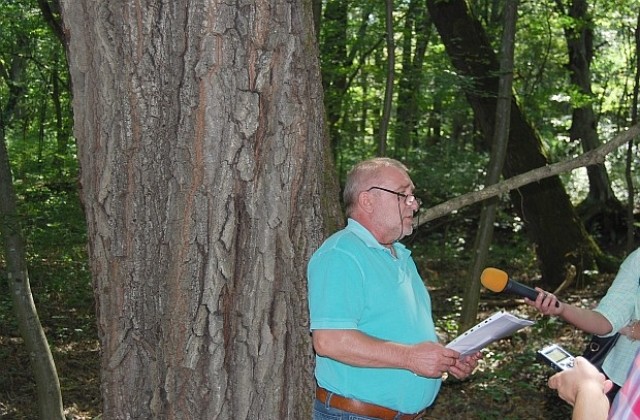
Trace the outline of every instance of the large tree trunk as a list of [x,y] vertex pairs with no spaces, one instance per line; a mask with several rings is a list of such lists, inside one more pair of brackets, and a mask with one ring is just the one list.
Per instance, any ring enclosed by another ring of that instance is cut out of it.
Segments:
[[68,40],[74,99],[75,133],[79,143],[82,194],[88,223],[89,246],[102,348],[102,389],[104,419],[292,419],[309,418],[313,387],[312,354],[308,326],[305,272],[307,259],[324,237],[323,218],[324,205],[336,211],[336,190],[324,187],[324,176],[331,180],[324,138],[322,95],[310,1],[219,2],[207,0],[139,1],[62,0],[63,14]]
[[[587,233],[577,215],[559,178],[555,176],[520,188],[511,193],[512,202],[524,220],[528,234],[537,246],[536,251],[540,262],[544,285],[550,288],[557,286],[564,280],[568,264],[575,266],[577,273],[582,273],[583,269],[592,267],[599,250]],[[488,141],[493,138],[497,98],[499,66],[497,58],[480,23],[471,16],[464,0],[452,0],[448,1],[428,0],[428,9],[454,66],[461,76],[469,79],[465,93],[473,109],[484,138]],[[539,136],[528,122],[515,101],[512,97],[509,142],[503,175],[507,178],[547,164]]]

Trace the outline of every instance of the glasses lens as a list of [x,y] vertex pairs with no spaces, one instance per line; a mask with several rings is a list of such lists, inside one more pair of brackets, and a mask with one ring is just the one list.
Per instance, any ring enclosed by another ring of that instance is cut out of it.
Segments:
[[420,206],[421,202],[418,198],[413,195],[407,195],[405,199],[405,204],[408,206],[410,206],[416,203]]

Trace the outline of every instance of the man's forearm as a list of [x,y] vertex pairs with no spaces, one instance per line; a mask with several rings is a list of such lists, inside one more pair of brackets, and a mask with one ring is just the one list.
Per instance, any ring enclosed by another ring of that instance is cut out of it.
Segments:
[[407,350],[406,346],[388,342],[371,337],[355,330],[318,330],[313,333],[314,348],[319,355],[332,358],[354,366],[397,368],[408,368],[404,363],[407,359]]

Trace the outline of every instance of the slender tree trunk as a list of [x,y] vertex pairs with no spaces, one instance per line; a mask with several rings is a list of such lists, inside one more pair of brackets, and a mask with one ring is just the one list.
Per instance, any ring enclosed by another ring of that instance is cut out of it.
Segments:
[[0,235],[3,239],[3,247],[7,268],[7,276],[14,312],[16,316],[19,330],[29,356],[36,384],[38,410],[40,419],[45,420],[64,419],[63,405],[59,380],[51,350],[40,322],[31,291],[26,256],[25,243],[17,207],[17,197],[14,189],[10,163],[7,151],[5,135],[6,129],[12,121],[14,113],[25,92],[23,77],[26,64],[26,56],[30,46],[27,39],[17,39],[17,51],[12,62],[8,63],[6,75],[11,79],[6,81],[9,88],[6,100],[2,104],[0,118]]
[[391,112],[395,77],[395,45],[394,36],[393,13],[393,0],[386,0],[386,11],[385,15],[386,27],[386,49],[387,53],[386,60],[386,79],[384,95],[384,100],[382,106],[382,114],[380,124],[378,147],[378,156],[385,156],[387,148],[387,140],[388,128],[391,116]]
[[[511,193],[512,202],[524,221],[528,233],[532,241],[537,245],[536,250],[541,266],[544,285],[550,288],[557,286],[564,280],[568,266],[574,265],[578,274],[593,266],[595,256],[600,252],[585,230],[572,205],[559,177],[551,177],[534,184],[527,185]],[[479,22],[470,16],[465,0],[453,0],[447,1],[427,0],[428,9],[454,66],[461,76],[468,79],[466,96],[474,111],[476,119],[485,139],[492,139],[495,125],[499,64],[486,34]],[[509,142],[503,175],[507,178],[547,164],[547,159],[542,149],[540,138],[522,113],[513,97],[511,103]]]
[[[509,129],[513,76],[513,62],[517,16],[517,8],[518,0],[505,0],[504,27],[501,44],[500,75],[496,112],[496,124],[485,185],[492,185],[499,182],[505,158],[509,136]],[[464,331],[473,326],[476,322],[480,288],[478,280],[485,266],[493,235],[493,228],[497,206],[497,199],[483,200],[479,226],[475,240],[470,273],[465,290],[460,331]]]
[[[581,105],[577,106],[573,109],[572,122],[569,134],[572,141],[581,143],[583,151],[587,152],[596,148],[601,144],[597,129],[598,123],[593,107],[594,96],[591,87],[591,74],[590,67],[593,57],[593,22],[588,11],[589,6],[587,0],[570,0],[569,7],[565,7],[562,0],[556,0],[558,7],[570,20],[565,27],[565,36],[567,44],[569,61],[568,66],[571,83],[575,86],[582,97],[578,100]],[[600,219],[604,222],[603,231],[612,231],[608,226],[609,217],[616,219],[623,213],[623,208],[613,192],[605,165],[603,163],[586,168],[589,182],[589,192],[587,198],[579,207],[579,212],[586,224],[593,218],[601,215]]]
[[[405,155],[411,146],[419,146],[415,133],[420,113],[420,108],[418,99],[423,85],[423,66],[432,26],[425,8],[424,0],[411,0],[407,13],[403,34],[402,62],[401,71],[398,83],[398,92],[395,143],[400,155],[402,151]],[[415,48],[413,46],[415,40]]]
[[325,5],[322,24],[324,36],[320,45],[324,62],[322,68],[322,76],[324,91],[328,93],[325,98],[325,103],[329,136],[331,140],[333,155],[337,156],[338,147],[342,144],[341,132],[339,123],[341,118],[343,107],[343,101],[348,85],[347,71],[351,66],[352,60],[347,53],[348,2],[340,0],[329,0]]
[[336,221],[337,192],[323,130],[323,100],[310,1],[221,2],[206,0],[177,0],[172,2],[63,0],[63,15],[68,36],[75,125],[81,168],[81,191],[87,215],[91,267],[97,301],[102,353],[102,391],[105,419],[309,419],[313,387],[312,356],[306,300],[306,260],[325,236],[327,220]]
[[38,412],[41,420],[65,419],[59,380],[51,351],[39,319],[31,291],[26,259],[24,242],[16,207],[16,197],[12,185],[11,175],[5,142],[4,129],[2,129],[2,137],[0,141],[0,233],[3,238],[3,245],[7,268],[7,278],[20,333],[30,358],[32,370],[35,378],[37,393]]

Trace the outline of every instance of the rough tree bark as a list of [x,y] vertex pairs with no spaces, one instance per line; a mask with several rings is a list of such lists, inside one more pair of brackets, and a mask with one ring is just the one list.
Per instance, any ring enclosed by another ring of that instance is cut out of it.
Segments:
[[206,0],[130,1],[62,0],[62,6],[73,86],[75,131],[79,146],[81,188],[88,224],[90,260],[97,302],[102,358],[103,418],[288,419],[309,418],[313,386],[312,355],[308,326],[305,271],[307,258],[324,237],[327,211],[338,211],[333,177],[323,131],[323,107],[311,2],[270,0],[242,2]]
[[[552,289],[561,284],[565,277],[565,272],[572,264],[580,276],[586,268],[592,267],[600,251],[582,225],[559,178],[555,176],[522,187],[511,192],[511,198],[515,208],[520,214],[525,224],[527,233],[535,244],[543,279],[543,285]],[[427,0],[428,10],[445,46],[452,63],[461,76],[467,78],[465,94],[474,111],[476,119],[485,139],[492,140],[495,123],[499,67],[496,55],[481,24],[472,17],[464,0],[453,0],[447,1]],[[503,175],[505,179],[544,165],[548,163],[539,137],[517,105],[516,100],[512,98],[509,141]]]

